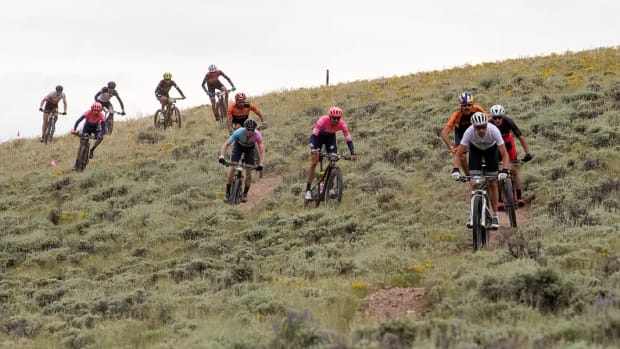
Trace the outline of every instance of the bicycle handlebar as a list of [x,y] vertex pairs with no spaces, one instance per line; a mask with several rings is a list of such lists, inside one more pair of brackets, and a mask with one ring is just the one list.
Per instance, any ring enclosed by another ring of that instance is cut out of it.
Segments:
[[319,156],[323,157],[327,157],[329,160],[331,157],[335,157],[335,160],[343,159],[346,160],[351,160],[351,155],[347,155],[334,153],[321,152],[320,151]]
[[457,179],[454,180],[462,182],[467,182],[472,180],[472,178],[484,178],[485,180],[490,179],[497,179],[497,176],[491,176],[488,175],[484,176],[461,176]]
[[238,166],[242,167],[246,169],[252,170],[256,170],[258,166],[256,165],[241,164],[228,162],[226,162],[222,163],[222,165],[227,167],[232,166]]

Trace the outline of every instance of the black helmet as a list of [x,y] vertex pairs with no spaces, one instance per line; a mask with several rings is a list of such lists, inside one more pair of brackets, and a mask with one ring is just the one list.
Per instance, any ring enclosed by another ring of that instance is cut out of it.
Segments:
[[244,128],[249,131],[253,131],[256,129],[257,125],[256,121],[255,121],[252,119],[248,118],[244,123]]
[[63,90],[63,86],[59,85],[57,85],[55,89],[57,92],[62,92]]
[[111,89],[114,89],[116,87],[116,83],[114,81],[110,81],[107,83],[107,87]]

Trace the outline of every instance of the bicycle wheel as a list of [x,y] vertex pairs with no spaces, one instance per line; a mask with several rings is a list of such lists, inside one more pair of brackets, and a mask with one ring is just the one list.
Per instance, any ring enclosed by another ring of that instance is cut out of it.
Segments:
[[324,193],[324,199],[326,203],[332,204],[336,204],[340,203],[342,198],[343,192],[343,178],[339,168],[334,168],[332,171],[325,184]]
[[113,130],[114,124],[114,114],[109,112],[106,118],[106,134],[111,135]]
[[241,201],[242,190],[241,185],[241,180],[242,179],[237,176],[236,175],[231,186],[230,193],[230,200],[232,204],[236,205],[240,203]]
[[45,133],[44,140],[45,144],[51,143],[53,136],[55,128],[55,122],[54,118],[50,118],[48,121]]
[[174,107],[172,111],[173,119],[175,120],[171,120],[177,123],[179,128],[181,128],[182,125],[181,116],[179,109],[176,107]]
[[155,128],[160,128],[162,125],[163,127],[162,119],[163,113],[161,109],[158,109],[155,114],[154,117],[154,124]]
[[217,108],[219,115],[218,120],[221,124],[223,122],[226,117],[227,111],[227,106],[226,106],[224,101],[223,100],[224,97],[220,97],[219,101],[218,102],[218,110]]
[[475,196],[473,204],[472,221],[473,226],[472,231],[473,248],[475,252],[480,249],[483,245],[483,237],[486,237],[486,230],[482,223],[482,214],[484,214],[482,211],[483,207],[482,198],[481,196]]
[[515,208],[514,192],[513,190],[512,181],[508,179],[502,181],[501,185],[504,204],[504,210],[507,214],[510,222],[510,226],[514,228],[517,227],[517,222]]
[[82,172],[85,168],[88,162],[89,143],[83,144],[81,141],[80,146],[78,153],[78,156],[76,162],[76,170]]

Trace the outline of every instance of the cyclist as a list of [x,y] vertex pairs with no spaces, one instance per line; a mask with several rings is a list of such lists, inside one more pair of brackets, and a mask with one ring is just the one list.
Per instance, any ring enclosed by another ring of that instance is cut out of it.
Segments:
[[[248,119],[243,123],[243,127],[239,128],[233,132],[222,146],[218,162],[225,164],[225,159],[224,155],[228,147],[232,144],[233,146],[231,153],[231,164],[236,165],[240,160],[243,152],[244,162],[249,165],[254,165],[258,162],[257,171],[262,171],[264,165],[265,151],[262,134],[257,129],[257,123],[252,119]],[[226,202],[230,201],[230,191],[234,175],[235,166],[229,166],[229,170],[227,178],[226,191]],[[251,183],[251,170],[246,168],[246,176],[245,185],[241,201],[246,202]],[[258,155],[259,159],[255,159],[255,146],[259,147]]]
[[[452,113],[448,121],[441,132],[441,138],[453,154],[456,154],[456,149],[460,142],[466,129],[471,125],[470,118],[475,112],[482,112],[487,114],[485,110],[480,106],[474,103],[473,96],[468,92],[464,92],[459,96],[460,108]],[[461,165],[465,174],[468,175],[469,171],[466,155],[467,149],[465,151],[462,155],[461,161]],[[454,143],[451,142],[449,138],[449,134],[453,128],[454,130]]]
[[104,107],[98,102],[94,102],[89,110],[83,113],[77,121],[75,122],[73,130],[71,132],[73,135],[78,134],[77,128],[80,122],[85,119],[86,120],[82,129],[82,134],[96,134],[97,139],[92,147],[89,152],[89,157],[90,159],[94,158],[94,151],[97,147],[102,141],[104,137],[105,133],[105,117],[102,111]]
[[217,89],[224,93],[224,98],[226,98],[226,104],[228,103],[227,98],[227,89],[218,78],[222,76],[228,81],[231,86],[231,91],[237,90],[231,80],[224,72],[220,70],[213,64],[208,66],[208,71],[205,76],[203,80],[201,85],[203,89],[207,94],[210,98],[212,110],[215,116],[217,116],[217,112],[215,102],[215,90]]
[[240,92],[235,95],[235,103],[229,105],[227,112],[227,126],[230,134],[239,127],[241,127],[248,118],[251,110],[260,118],[262,125],[261,124],[262,129],[266,129],[268,125],[267,124],[264,117],[258,107],[246,99],[246,93]]
[[63,86],[57,85],[54,90],[48,94],[41,100],[40,104],[39,111],[43,112],[42,136],[40,141],[43,142],[45,135],[45,131],[47,127],[47,121],[49,114],[58,111],[58,103],[62,100],[64,109],[63,114],[66,114],[67,108],[67,103],[65,94],[63,91]]
[[[522,198],[522,188],[520,180],[516,146],[513,135],[519,140],[525,152],[523,162],[531,161],[532,157],[530,153],[528,144],[524,136],[521,131],[517,126],[513,119],[506,117],[505,108],[501,105],[493,105],[490,109],[493,124],[498,127],[502,135],[511,164],[511,172],[516,188],[516,201],[519,206],[524,206],[525,202]],[[503,204],[500,197],[500,210]]]
[[311,159],[306,186],[306,192],[304,197],[307,201],[312,199],[311,184],[314,177],[315,168],[319,161],[319,153],[324,144],[328,153],[337,153],[336,131],[342,131],[351,155],[351,160],[357,159],[351,134],[346,123],[342,118],[343,113],[342,109],[336,106],[332,106],[328,111],[328,114],[321,116],[317,121],[310,136]]
[[107,108],[108,111],[112,114],[114,114],[114,109],[112,104],[110,101],[112,97],[116,97],[121,107],[121,115],[125,115],[124,105],[116,88],[116,83],[113,81],[109,81],[106,86],[104,86],[101,90],[96,93],[95,97],[95,101],[101,103],[103,107]]
[[[453,162],[452,178],[457,179],[460,177],[459,168],[461,164],[461,157],[469,146],[469,169],[472,176],[481,175],[483,158],[486,165],[487,175],[492,176],[498,176],[498,179],[502,180],[506,178],[509,170],[509,157],[503,139],[499,130],[495,125],[488,123],[487,116],[482,112],[475,112],[471,118],[471,124],[464,133],[455,155]],[[492,179],[488,181],[489,187],[489,197],[493,213],[492,216],[491,229],[499,229],[499,222],[497,214],[498,208],[498,184],[496,179]],[[498,173],[498,167],[499,163],[498,154],[502,156],[502,170]],[[472,227],[471,215],[467,224],[468,229]]]
[[157,99],[160,103],[162,112],[166,111],[165,110],[165,106],[167,105],[169,97],[169,91],[173,86],[177,90],[183,99],[185,99],[185,95],[176,83],[172,80],[172,76],[170,72],[166,72],[163,74],[163,78],[158,84],[155,91],[155,95]]

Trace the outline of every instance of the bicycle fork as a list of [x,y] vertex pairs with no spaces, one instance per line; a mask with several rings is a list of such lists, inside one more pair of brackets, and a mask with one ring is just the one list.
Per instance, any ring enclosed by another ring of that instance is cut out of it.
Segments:
[[[488,228],[490,227],[492,213],[488,205],[487,196],[487,191],[472,191],[470,202],[470,217],[474,217],[474,209],[476,209],[474,206],[474,201],[476,197],[480,197],[482,200],[481,214],[480,217],[481,221],[480,223],[483,227]],[[476,222],[471,222],[474,223]]]

